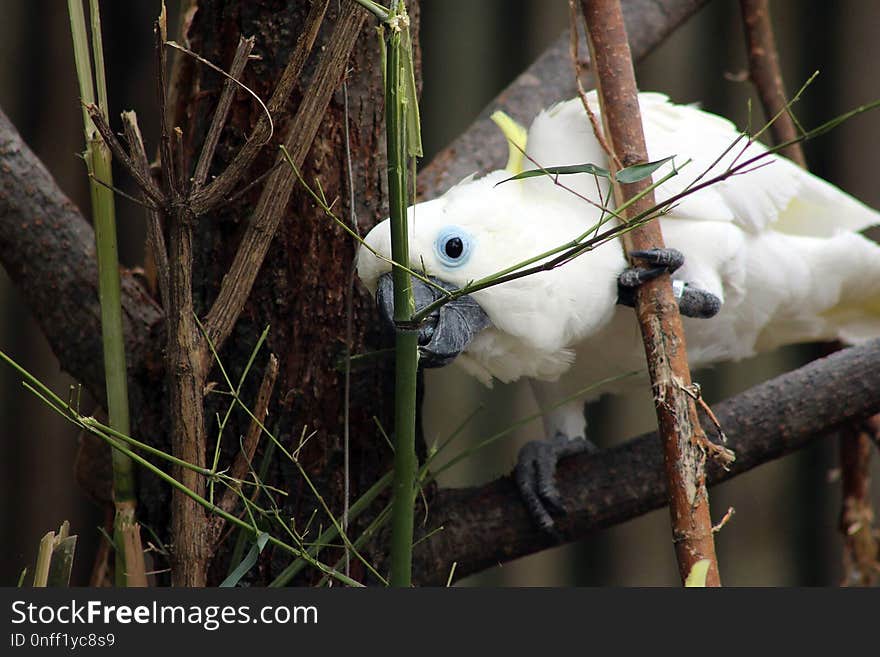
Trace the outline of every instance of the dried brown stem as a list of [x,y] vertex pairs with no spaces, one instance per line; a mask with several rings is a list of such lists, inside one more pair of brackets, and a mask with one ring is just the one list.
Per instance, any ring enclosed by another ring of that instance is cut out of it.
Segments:
[[860,423],[854,422],[844,427],[840,434],[840,454],[842,489],[842,505],[840,517],[840,527],[844,540],[843,554],[844,574],[842,586],[873,586],[880,582],[880,542],[874,527],[875,516],[870,493],[870,466],[874,440],[880,433],[880,416],[874,416]]
[[[252,461],[262,433],[262,426],[268,413],[269,405],[279,370],[279,362],[275,355],[271,354],[261,383],[253,410],[253,417],[246,435],[242,443],[242,448],[237,454],[227,475],[235,480],[242,480],[252,468]],[[228,488],[219,502],[219,507],[230,514],[233,510],[239,498],[238,489]],[[217,517],[218,523],[222,522],[222,518]],[[222,525],[218,525],[218,534]]]
[[163,178],[168,188],[171,202],[176,204],[180,199],[181,191],[178,187],[178,181],[174,171],[174,160],[171,141],[171,136],[167,119],[167,89],[166,76],[167,58],[165,48],[165,42],[167,38],[167,18],[164,3],[160,15],[154,26],[154,44],[156,75],[156,90],[159,108],[160,128],[160,141],[159,152]]
[[[233,80],[226,79],[196,166],[193,177],[193,191],[200,189],[206,180],[212,160],[228,115],[231,104],[237,90],[237,86]],[[241,77],[255,42],[253,37],[248,38],[240,37],[229,73],[235,81]]]
[[[162,224],[162,214],[156,208],[151,208],[147,210],[146,235],[146,246],[155,268],[161,299],[167,300],[169,292],[168,260]],[[122,119],[129,152],[135,167],[145,179],[150,179],[151,174],[150,167],[135,111],[122,112]]]
[[167,203],[165,196],[156,186],[148,175],[144,175],[119,141],[99,109],[95,104],[88,104],[86,109],[96,128],[101,135],[113,155],[132,177],[146,197],[158,208],[163,208]]
[[[204,322],[207,337],[219,349],[228,337],[246,302],[257,274],[283,215],[296,181],[295,173],[286,165],[274,170],[267,181],[228,273],[223,279],[219,293]],[[364,11],[351,3],[343,6],[340,16],[303,100],[284,137],[284,144],[296,166],[301,166],[310,148],[331,98],[342,76],[366,15]]]
[[[224,170],[217,178],[194,194],[191,200],[193,210],[198,217],[225,200],[234,187],[242,178],[248,170],[261,149],[270,137],[270,126],[269,119],[265,114],[261,114],[246,143]],[[267,105],[269,112],[273,119],[277,118],[299,79],[304,65],[312,49],[330,0],[317,0],[312,6],[302,33],[299,37],[293,54],[284,71]],[[348,13],[359,11],[350,8]],[[354,37],[350,45],[354,45]]]
[[[796,139],[799,135],[797,128],[788,108],[785,91],[771,20],[768,0],[740,0],[741,11],[746,35],[749,64],[749,75],[758,93],[767,119],[777,117],[770,127],[774,142],[780,144]],[[806,168],[806,161],[801,143],[794,143],[781,150],[781,154],[793,161],[803,168]]]
[[[691,385],[683,328],[668,274],[639,287],[636,297],[636,314],[641,328],[654,395],[660,433],[663,437],[665,464],[673,529],[673,540],[683,582],[696,562],[708,559],[710,564],[706,585],[719,587],[720,581],[705,480],[706,438],[701,428],[693,398],[687,392]],[[586,22],[591,57],[594,66],[606,137],[622,167],[648,162],[633,65],[619,0],[582,0],[582,7]],[[659,222],[651,222],[626,234],[623,240],[626,252],[664,247]],[[630,185],[615,185],[615,198],[619,206],[650,186],[650,178]],[[653,193],[648,193],[627,209],[627,216],[633,216],[654,206]]]

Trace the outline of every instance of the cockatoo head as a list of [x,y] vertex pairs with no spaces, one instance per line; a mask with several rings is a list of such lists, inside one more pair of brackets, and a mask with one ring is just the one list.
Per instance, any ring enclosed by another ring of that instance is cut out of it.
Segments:
[[[410,260],[408,264],[411,269],[429,278],[434,285],[412,277],[413,293],[417,311],[443,296],[441,288],[451,291],[465,287],[468,283],[495,273],[510,254],[504,255],[504,239],[498,239],[505,227],[501,219],[505,214],[503,207],[511,202],[509,190],[494,186],[510,174],[499,171],[478,180],[467,179],[437,199],[412,206],[407,211]],[[471,296],[463,296],[444,305],[420,326],[420,353],[423,364],[430,366],[444,365],[463,351],[476,335],[492,324],[485,310]],[[393,300],[390,259],[392,254],[390,220],[386,219],[371,230],[367,236],[358,256],[358,275],[368,289],[376,295],[380,310],[387,321],[392,322]]]
[[[511,171],[499,170],[478,179],[467,179],[438,198],[408,208],[409,267],[447,290],[458,289],[554,248],[583,232],[584,212],[582,204],[572,204],[567,196],[546,192],[554,187],[548,180],[536,178],[499,183],[511,176]],[[572,283],[563,281],[558,269],[514,280],[450,301],[419,327],[422,363],[433,367],[446,364],[471,346],[471,352],[492,375],[505,381],[523,375],[554,375],[570,361],[570,353],[561,354],[578,326],[587,325],[580,318],[590,307],[575,302]],[[382,313],[390,323],[393,313],[390,222],[386,219],[369,232],[358,256],[358,275],[368,289],[375,294]],[[418,311],[441,297],[444,292],[413,277],[413,291]],[[536,363],[530,370],[502,372],[514,359],[504,359],[504,353],[514,348],[540,354],[518,362]],[[542,364],[552,360],[552,371]]]

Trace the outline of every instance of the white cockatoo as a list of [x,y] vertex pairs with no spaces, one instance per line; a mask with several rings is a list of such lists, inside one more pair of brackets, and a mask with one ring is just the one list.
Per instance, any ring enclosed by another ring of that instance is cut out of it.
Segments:
[[[562,456],[588,448],[583,402],[634,383],[629,377],[590,390],[588,396],[557,404],[594,383],[645,367],[643,346],[632,305],[632,287],[662,271],[671,271],[684,321],[689,362],[694,368],[725,360],[737,360],[790,343],[837,339],[850,343],[880,335],[880,247],[857,232],[880,221],[880,214],[830,184],[776,155],[767,154],[758,166],[694,193],[675,203],[659,221],[668,250],[643,254],[651,269],[630,269],[618,239],[559,266],[460,297],[433,314],[420,329],[421,360],[429,366],[452,361],[486,384],[528,377],[544,416],[546,440],[529,443],[520,451],[515,475],[525,502],[538,524],[553,532],[552,514],[563,512],[555,482],[556,461]],[[609,181],[583,172],[559,179],[578,196],[542,176],[505,182],[517,168],[513,149],[509,169],[467,178],[440,197],[408,208],[410,268],[424,273],[445,289],[457,289],[573,240],[598,221]],[[767,151],[761,144],[742,139],[731,122],[692,106],[672,104],[663,94],[642,93],[639,97],[649,158],[654,161],[674,155],[676,165],[692,161],[654,191],[658,203],[679,193],[698,177],[706,181],[731,166]],[[606,160],[579,98],[543,110],[532,123],[526,141],[526,169],[592,163],[604,167]],[[386,317],[391,318],[390,264],[369,250],[391,258],[390,224],[387,219],[372,229],[359,253],[358,275],[376,296]],[[435,288],[412,278],[418,309],[442,296]],[[671,162],[654,173],[655,181],[673,169]],[[595,92],[587,96],[594,112],[600,111]]]

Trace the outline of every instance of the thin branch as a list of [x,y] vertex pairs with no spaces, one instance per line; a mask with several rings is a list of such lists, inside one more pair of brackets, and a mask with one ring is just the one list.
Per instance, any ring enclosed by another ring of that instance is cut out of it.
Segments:
[[[211,182],[192,195],[191,206],[196,216],[203,214],[225,200],[235,186],[247,172],[260,150],[270,137],[270,119],[277,117],[300,78],[303,67],[311,52],[330,0],[318,0],[313,3],[305,22],[305,26],[297,41],[294,52],[283,73],[267,105],[269,116],[261,114],[247,141],[223,172]],[[349,9],[349,14],[355,12],[361,16],[361,10]],[[353,46],[355,37],[348,45]]]
[[[749,64],[749,75],[758,93],[767,119],[779,115],[777,120],[772,122],[771,131],[774,142],[778,144],[794,140],[799,134],[787,100],[772,27],[768,0],[740,0],[741,11],[746,35]],[[807,168],[803,149],[800,143],[793,143],[781,151],[781,154],[790,159],[803,168]]]
[[[169,269],[167,253],[162,225],[162,213],[157,209],[149,209],[147,215],[147,223],[146,246],[155,265],[160,294],[163,302],[167,302],[169,291]],[[135,111],[122,112],[124,131],[134,165],[143,177],[150,179],[150,167]]]
[[[835,353],[763,383],[712,407],[738,459],[727,470],[710,462],[707,475],[708,484],[715,485],[802,448],[851,421],[859,421],[880,411],[880,340],[873,341]],[[462,489],[440,489],[434,499],[425,533],[443,525],[443,531],[420,543],[414,554],[414,580],[423,585],[441,585],[453,562],[458,562],[456,577],[464,577],[489,567],[558,545],[535,526],[520,500],[512,477],[506,476],[488,484]],[[564,542],[575,542],[601,529],[616,525],[667,505],[667,487],[663,469],[663,449],[656,431],[597,453],[577,455],[561,461],[557,477],[567,515],[556,520]]]
[[160,129],[160,162],[165,183],[168,187],[171,202],[175,203],[180,200],[181,193],[174,170],[174,161],[168,124],[166,72],[167,62],[166,53],[164,44],[167,39],[167,20],[166,9],[163,2],[159,17],[154,26],[154,51],[156,71],[156,91],[159,109]]
[[[237,454],[227,476],[234,480],[242,480],[252,467],[252,461],[262,433],[261,423],[264,423],[269,409],[269,404],[279,371],[278,359],[274,354],[270,354],[270,358],[259,389],[253,412],[254,416],[249,426],[248,431],[242,443],[242,448]],[[233,510],[239,498],[238,492],[233,488],[228,488],[219,502],[219,507],[229,513]]]
[[843,554],[844,574],[842,586],[873,586],[880,582],[880,542],[874,528],[875,516],[871,497],[870,470],[874,436],[880,435],[880,416],[874,416],[862,422],[851,422],[840,431],[840,455],[842,490],[842,498],[840,518],[840,530],[844,539]]
[[133,178],[143,193],[158,207],[165,207],[168,202],[164,195],[148,175],[144,175],[121,144],[112,130],[98,107],[93,104],[85,105],[86,111],[113,155]]
[[[232,264],[222,282],[220,291],[204,322],[207,338],[219,350],[229,335],[246,302],[255,279],[285,211],[296,180],[295,174],[291,167],[278,167],[268,179],[241,242]],[[366,13],[355,5],[346,5],[342,12],[320,60],[311,83],[295,116],[291,121],[283,143],[296,167],[301,167],[320,126],[331,98],[345,70],[349,56],[356,42]]]
[[[682,581],[686,580],[696,562],[709,559],[708,586],[721,586],[704,473],[707,440],[700,425],[693,397],[687,393],[691,383],[682,323],[668,273],[641,286],[636,293],[636,313],[641,330],[653,389],[659,428],[663,439],[673,536]],[[581,0],[591,57],[595,67],[598,93],[606,137],[620,164],[626,167],[649,161],[643,132],[633,65],[619,0]],[[630,253],[665,247],[659,222],[649,222],[624,235],[622,240],[628,257]],[[618,207],[652,184],[647,179],[631,185],[613,184]],[[629,218],[655,205],[652,191],[626,209]]]
[[193,178],[193,191],[201,188],[207,178],[208,172],[233,99],[237,88],[234,81],[241,77],[255,42],[253,37],[248,38],[240,37],[230,70],[229,74],[232,79],[226,79],[196,166]]

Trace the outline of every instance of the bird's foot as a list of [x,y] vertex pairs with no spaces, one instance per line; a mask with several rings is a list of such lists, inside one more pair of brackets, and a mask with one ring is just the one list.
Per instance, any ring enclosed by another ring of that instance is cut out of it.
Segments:
[[[684,256],[680,251],[670,248],[657,248],[644,251],[634,251],[629,254],[642,260],[650,267],[629,267],[618,276],[618,304],[635,307],[636,290],[643,284],[665,273],[673,273],[684,264]],[[678,301],[681,314],[688,317],[701,318],[710,318],[717,314],[721,307],[721,300],[714,294],[690,285],[685,281],[673,280],[673,291]]]
[[556,469],[559,460],[564,457],[584,452],[593,452],[597,450],[596,445],[584,437],[579,436],[571,438],[559,432],[550,439],[530,441],[520,449],[514,473],[517,486],[530,515],[538,526],[547,533],[559,539],[552,515],[562,515],[566,513],[556,481]]

